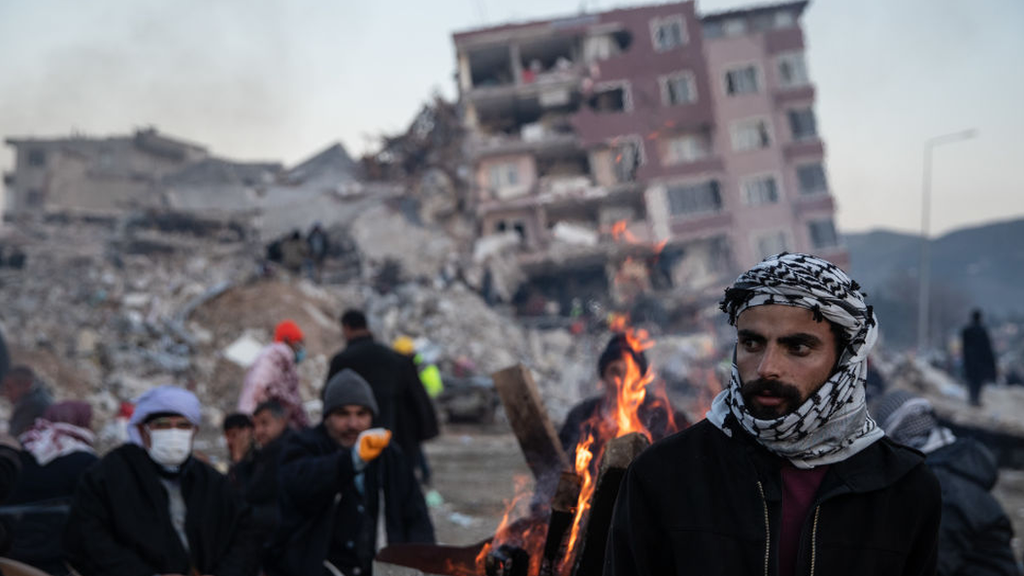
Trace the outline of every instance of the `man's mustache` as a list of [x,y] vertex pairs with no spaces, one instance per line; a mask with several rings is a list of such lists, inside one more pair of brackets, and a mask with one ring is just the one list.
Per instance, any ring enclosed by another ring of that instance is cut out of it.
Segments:
[[782,398],[792,403],[799,402],[800,398],[800,392],[797,387],[781,381],[760,378],[749,382],[743,383],[740,390],[741,394],[744,399],[759,395],[766,394]]

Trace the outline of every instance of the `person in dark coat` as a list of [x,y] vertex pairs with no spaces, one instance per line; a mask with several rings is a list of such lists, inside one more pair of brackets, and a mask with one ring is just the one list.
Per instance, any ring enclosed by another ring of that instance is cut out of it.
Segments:
[[131,423],[134,427],[133,441],[113,450],[85,473],[77,489],[64,535],[64,544],[69,564],[82,576],[177,574],[184,575],[255,576],[257,568],[256,539],[250,528],[249,511],[226,478],[204,462],[192,457],[192,442],[200,421],[200,401],[189,391],[171,386],[161,386],[149,391],[139,399]]
[[347,576],[370,576],[376,549],[381,493],[384,499],[384,517],[388,543],[434,543],[434,532],[425,502],[410,465],[399,447],[390,442],[390,433],[384,429],[370,427],[379,407],[368,383],[352,369],[344,369],[330,380],[324,399],[324,420],[319,426],[296,433],[288,440],[281,457],[281,525],[268,559],[267,573],[273,576],[317,576],[341,573]]
[[737,330],[730,384],[714,400],[705,420],[652,445],[632,462],[620,487],[613,514],[604,565],[605,576],[636,576],[706,574],[826,575],[922,575],[935,573],[940,505],[939,485],[919,453],[890,441],[868,415],[863,385],[868,355],[878,336],[877,321],[856,284],[838,267],[813,255],[784,253],[768,258],[740,276],[727,291],[721,306]]
[[[635,368],[630,374],[638,380],[648,374],[648,361],[642,350],[635,350],[625,334],[618,333],[612,336],[598,361],[598,374],[605,390],[604,394],[586,399],[570,410],[559,433],[560,442],[571,462],[575,462],[576,447],[581,438],[588,436],[591,429],[603,420],[614,420],[618,398],[617,393],[628,373],[630,364]],[[666,397],[654,393],[654,385],[649,385],[642,404],[636,409],[641,422],[651,432],[652,440],[657,440],[687,427],[689,423],[684,413],[671,406]]]
[[999,477],[995,457],[982,445],[969,438],[958,438],[947,428],[940,425],[929,401],[904,390],[896,390],[881,397],[872,406],[872,415],[893,440],[921,451],[926,455],[926,462],[938,479],[942,494],[942,514],[939,533],[938,576],[1021,576],[1010,545],[1013,535],[1012,525],[1002,506],[990,493]]
[[61,542],[52,535],[60,533],[68,517],[68,509],[77,484],[83,473],[98,460],[93,447],[95,438],[90,428],[92,411],[88,403],[76,401],[66,401],[51,405],[36,423],[18,438],[25,450],[21,453],[22,473],[13,492],[0,511],[11,523],[14,537],[6,557],[40,569],[52,575],[67,574]]
[[8,433],[13,436],[17,436],[24,432],[33,425],[36,419],[40,417],[53,402],[52,396],[45,386],[36,376],[33,370],[26,366],[15,366],[9,370],[0,383],[0,392],[14,407],[8,426]]
[[972,322],[961,331],[964,368],[964,374],[968,384],[970,403],[974,406],[980,406],[980,398],[982,386],[987,382],[993,382],[996,377],[996,367],[995,358],[987,330],[982,323],[981,310],[975,309],[972,313]]
[[248,479],[246,475],[251,470],[250,465],[255,455],[256,449],[254,438],[252,417],[244,413],[231,413],[224,418],[222,425],[223,434],[227,445],[229,465],[227,476],[233,485],[240,489],[247,483]]
[[268,542],[276,530],[280,519],[278,502],[279,498],[279,466],[282,449],[292,434],[292,430],[289,425],[290,409],[274,398],[260,404],[253,413],[254,437],[257,447],[250,459],[240,464],[239,478],[245,478],[241,489],[245,500],[252,507],[253,526],[263,534],[263,541]]
[[341,317],[343,335],[347,343],[346,348],[335,355],[331,360],[325,385],[337,374],[346,368],[352,369],[369,383],[379,407],[379,411],[374,417],[374,426],[385,427],[393,432],[395,441],[406,454],[414,455],[418,451],[420,442],[438,436],[437,420],[428,396],[424,391],[414,364],[407,358],[375,340],[369,329],[365,315],[357,310],[348,310]]

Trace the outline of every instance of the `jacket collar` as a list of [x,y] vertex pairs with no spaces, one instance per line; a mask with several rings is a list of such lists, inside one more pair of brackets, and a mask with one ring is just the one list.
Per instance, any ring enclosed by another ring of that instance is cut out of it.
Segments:
[[[883,489],[895,483],[914,468],[924,462],[924,455],[913,449],[894,443],[886,436],[865,449],[842,461],[832,464],[819,489],[818,501],[844,492],[863,493]],[[763,447],[732,418],[726,420],[726,425],[732,432],[732,439],[740,444],[754,467],[760,480],[764,481],[766,496],[769,500],[781,499],[781,485],[780,468],[786,464],[784,460]]]

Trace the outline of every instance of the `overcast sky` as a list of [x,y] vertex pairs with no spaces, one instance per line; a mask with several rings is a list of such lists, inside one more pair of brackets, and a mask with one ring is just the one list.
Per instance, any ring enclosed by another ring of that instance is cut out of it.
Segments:
[[[247,0],[0,0],[0,136],[65,135],[74,130],[93,135],[124,133],[144,124],[209,147],[216,154],[240,159],[296,162],[339,140],[355,155],[373,146],[376,134],[403,129],[433,90],[455,97],[452,32],[512,20],[535,19],[638,4],[626,1],[518,0],[514,3],[494,0],[377,1]],[[1019,0],[819,0],[811,4],[803,19],[811,77],[818,87],[817,112],[841,229],[850,233],[879,227],[913,232],[920,229],[923,142],[931,136],[975,127],[977,139],[938,148],[935,155],[933,233],[1024,215],[1024,33],[1024,3]],[[752,5],[741,0],[701,0],[697,9],[703,13]],[[4,149],[0,163],[9,170],[12,155]]]

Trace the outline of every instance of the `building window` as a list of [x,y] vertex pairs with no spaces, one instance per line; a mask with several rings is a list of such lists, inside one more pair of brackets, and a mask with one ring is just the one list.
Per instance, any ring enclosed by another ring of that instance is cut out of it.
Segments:
[[27,152],[27,161],[29,166],[38,167],[45,166],[46,158],[44,150],[40,149],[32,149]]
[[725,35],[730,37],[742,35],[746,33],[747,28],[745,19],[739,18],[731,18],[723,21],[723,31]]
[[632,109],[632,104],[628,84],[623,83],[596,85],[593,95],[587,101],[588,106],[597,113],[608,113],[627,112]]
[[653,44],[656,51],[661,52],[668,51],[681,46],[687,42],[687,37],[682,16],[672,16],[674,17],[658,18],[651,21],[651,27]]
[[491,189],[498,190],[517,186],[519,183],[519,172],[517,164],[513,163],[505,163],[491,166],[489,174]]
[[697,98],[696,88],[693,74],[689,72],[683,72],[660,78],[662,91],[662,101],[667,106],[686,104],[696,102]]
[[704,183],[673,186],[668,187],[667,194],[670,214],[675,216],[717,212],[721,210],[722,203],[719,184],[715,179]]
[[725,75],[726,91],[727,95],[736,95],[756,93],[759,91],[758,75],[756,66],[751,65],[741,67],[727,70]]
[[779,230],[757,236],[756,241],[756,246],[759,258],[763,259],[782,252],[786,252],[790,250],[789,246],[788,235],[785,231]]
[[665,164],[669,165],[694,162],[705,158],[710,155],[710,143],[707,137],[699,134],[686,134],[670,138],[667,143]]
[[827,218],[819,220],[810,221],[808,225],[812,247],[816,249],[830,248],[838,246],[838,238],[832,218]]
[[788,117],[792,135],[794,140],[808,140],[817,138],[816,121],[812,108],[806,108],[804,109],[792,110],[788,111]]
[[814,163],[797,167],[797,175],[801,194],[806,195],[811,195],[827,193],[828,189],[826,177],[823,167],[821,163]]
[[779,77],[779,83],[781,87],[786,88],[800,87],[809,84],[809,79],[804,58],[803,52],[794,52],[778,56],[777,62]]
[[743,151],[766,148],[771,145],[771,138],[767,120],[755,118],[735,122],[732,127],[732,138],[734,151]]
[[744,202],[748,205],[755,206],[778,203],[779,199],[779,192],[775,176],[767,175],[752,178],[745,180],[742,186]]
[[632,182],[636,180],[636,172],[643,161],[641,145],[637,141],[631,140],[626,140],[616,145],[613,149],[614,172],[617,180],[620,183]]
[[786,10],[775,12],[774,24],[777,29],[787,28],[795,25],[795,17],[793,12]]
[[25,203],[27,207],[37,207],[42,206],[43,202],[43,196],[40,190],[36,189],[29,189],[26,194]]

